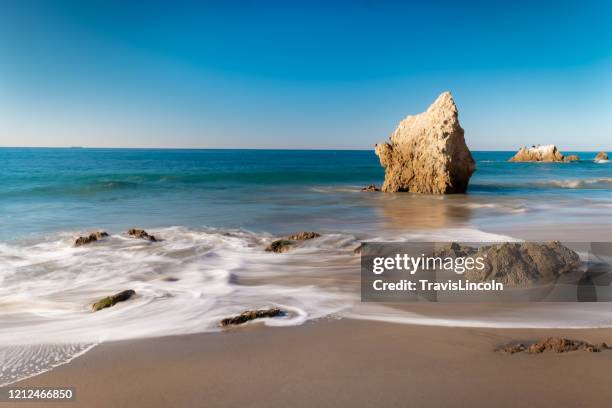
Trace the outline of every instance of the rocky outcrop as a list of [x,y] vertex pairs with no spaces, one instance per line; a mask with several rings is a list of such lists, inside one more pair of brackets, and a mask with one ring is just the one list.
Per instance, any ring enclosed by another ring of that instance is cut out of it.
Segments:
[[596,156],[594,160],[597,161],[605,161],[609,160],[607,152],[601,151]]
[[285,239],[281,239],[273,241],[272,243],[265,248],[265,251],[270,252],[281,253],[286,252],[298,243],[295,241],[303,241],[312,239],[320,237],[320,233],[303,231],[291,235]]
[[537,146],[533,146],[529,148],[523,146],[519,150],[513,157],[508,160],[510,162],[563,162],[564,158],[563,154],[558,149],[555,145],[539,145]]
[[430,194],[466,193],[470,177],[475,169],[475,163],[464,139],[464,131],[459,124],[457,108],[450,92],[445,92],[423,113],[405,118],[391,135],[388,142],[376,145],[375,152],[385,170],[385,181],[380,190],[387,192],[396,192],[400,191]]
[[287,313],[278,308],[271,308],[269,309],[255,310],[245,311],[239,315],[222,319],[218,324],[223,327],[229,326],[238,325],[257,319],[264,318],[270,318],[283,316]]
[[475,260],[480,257],[484,263],[484,269],[473,268],[466,270],[463,277],[468,280],[481,282],[495,280],[511,287],[525,287],[537,282],[548,282],[557,278],[561,275],[575,270],[579,266],[580,260],[578,254],[558,242],[555,241],[543,244],[526,242],[496,244],[477,248],[453,243],[449,247],[437,252],[437,256],[455,258],[460,257],[471,258]]
[[96,312],[97,311],[113,306],[117,303],[125,301],[129,299],[137,293],[133,290],[125,290],[114,295],[106,297],[100,300],[92,305],[92,311]]
[[108,233],[107,233],[103,231],[97,231],[97,232],[89,234],[88,236],[82,236],[77,238],[74,243],[74,246],[77,247],[88,244],[100,240],[105,237],[108,237]]
[[288,239],[291,240],[295,240],[300,241],[313,239],[321,236],[319,235],[321,234],[314,232],[310,232],[302,231],[289,236]]
[[153,235],[149,235],[145,230],[139,229],[130,229],[127,234],[135,238],[149,240],[147,241],[155,242],[159,240],[154,236]]
[[364,192],[377,192],[381,190],[376,186],[377,185],[371,184],[367,186],[362,188],[361,191]]
[[526,352],[530,354],[540,354],[546,352],[563,353],[575,351],[599,352],[608,348],[607,343],[601,343],[600,345],[596,345],[583,341],[564,338],[554,338],[550,337],[538,342],[533,343],[528,346],[522,343],[513,343],[506,345],[501,348],[501,351],[511,354],[522,352]]
[[572,155],[564,156],[564,162],[575,162],[580,160],[579,156],[574,154]]

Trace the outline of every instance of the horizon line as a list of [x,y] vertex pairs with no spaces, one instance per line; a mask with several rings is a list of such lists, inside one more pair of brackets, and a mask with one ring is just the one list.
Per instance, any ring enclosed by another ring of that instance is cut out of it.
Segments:
[[[265,150],[280,151],[374,151],[374,147],[366,149],[367,148],[269,148],[263,147],[259,148],[255,147],[113,147],[91,146],[0,146],[0,149],[36,149],[93,150],[180,150],[246,150],[261,151]],[[519,149],[470,149],[470,151],[491,152],[514,152]],[[589,150],[573,149],[558,149],[573,152],[593,152],[608,151],[605,149]]]

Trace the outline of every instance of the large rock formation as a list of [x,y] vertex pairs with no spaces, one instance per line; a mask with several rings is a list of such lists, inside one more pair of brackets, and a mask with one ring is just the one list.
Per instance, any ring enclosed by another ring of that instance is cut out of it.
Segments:
[[519,150],[513,157],[508,160],[510,162],[565,162],[563,154],[559,151],[555,145],[539,145],[528,148],[524,146],[519,149]]
[[597,161],[606,161],[608,160],[608,156],[606,152],[602,151],[596,155],[596,156],[594,160]]
[[449,247],[438,251],[436,255],[444,258],[448,257],[453,258],[461,257],[477,259],[481,257],[484,261],[484,269],[467,269],[463,276],[470,281],[482,282],[495,280],[511,287],[527,287],[536,283],[547,283],[553,281],[563,274],[573,271],[578,267],[580,259],[577,253],[558,242],[554,241],[545,244],[524,242],[516,243],[506,243],[484,246],[479,248],[452,243]]
[[391,134],[389,142],[378,144],[375,150],[385,171],[385,181],[381,188],[385,192],[405,191],[419,193],[439,194],[462,193],[466,191],[470,177],[475,169],[475,163],[464,139],[464,131],[459,124],[457,108],[450,93],[446,92],[439,96],[426,112],[413,116],[409,116],[402,120],[396,130]]

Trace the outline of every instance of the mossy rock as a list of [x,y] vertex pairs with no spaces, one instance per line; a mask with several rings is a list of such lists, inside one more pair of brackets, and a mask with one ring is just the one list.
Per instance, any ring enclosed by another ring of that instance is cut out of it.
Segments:
[[279,239],[279,240],[274,241],[267,247],[266,247],[265,251],[269,252],[282,253],[287,251],[293,246],[294,242],[290,240],[283,239]]
[[136,294],[134,290],[125,290],[114,295],[103,298],[97,302],[92,305],[92,311],[96,312],[97,311],[113,306],[119,302],[125,301],[129,299]]
[[245,311],[239,315],[223,319],[218,324],[223,327],[227,326],[238,325],[257,319],[262,318],[266,318],[277,317],[286,315],[287,313],[278,308],[272,308],[268,309],[254,310]]

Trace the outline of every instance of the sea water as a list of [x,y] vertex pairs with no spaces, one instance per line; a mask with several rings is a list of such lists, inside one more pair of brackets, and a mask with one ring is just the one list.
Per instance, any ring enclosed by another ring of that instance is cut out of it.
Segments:
[[[37,374],[69,360],[102,341],[215,331],[219,320],[247,309],[277,306],[289,312],[285,317],[264,321],[269,325],[295,325],[313,319],[345,316],[407,323],[509,327],[581,327],[612,326],[612,313],[595,306],[543,308],[525,313],[515,310],[458,318],[436,317],[379,307],[367,308],[359,304],[359,257],[352,252],[362,240],[492,241],[514,239],[500,231],[518,223],[535,227],[548,224],[606,224],[612,214],[612,164],[594,162],[595,152],[574,152],[583,160],[573,163],[507,163],[513,152],[473,152],[477,167],[467,195],[439,196],[361,193],[361,186],[381,183],[385,175],[373,151],[216,150],[98,149],[28,149],[0,148],[0,354],[3,360],[0,384]],[[281,235],[302,230],[315,230],[323,236],[285,254],[267,253],[263,248]],[[99,298],[127,289],[136,290],[136,298],[93,314],[89,306]],[[102,242],[74,248],[75,237],[103,229],[111,235]],[[125,233],[131,227],[143,228],[162,239],[155,243],[131,238]]]

